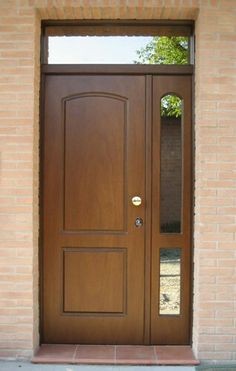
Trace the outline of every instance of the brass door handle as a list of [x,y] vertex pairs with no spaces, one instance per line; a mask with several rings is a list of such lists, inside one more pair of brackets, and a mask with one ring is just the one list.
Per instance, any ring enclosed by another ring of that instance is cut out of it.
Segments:
[[135,206],[140,206],[142,202],[142,200],[140,196],[134,196],[132,199],[132,204]]

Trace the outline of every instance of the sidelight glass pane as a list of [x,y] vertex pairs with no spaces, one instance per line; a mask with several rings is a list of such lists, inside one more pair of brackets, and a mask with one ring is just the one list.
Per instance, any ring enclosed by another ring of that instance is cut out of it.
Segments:
[[159,313],[161,315],[180,315],[180,304],[181,282],[181,248],[160,248],[160,282]]
[[183,111],[182,106],[183,106],[181,98],[172,94],[167,94],[161,100],[161,165],[160,188],[160,233],[181,233],[182,198],[182,117]]

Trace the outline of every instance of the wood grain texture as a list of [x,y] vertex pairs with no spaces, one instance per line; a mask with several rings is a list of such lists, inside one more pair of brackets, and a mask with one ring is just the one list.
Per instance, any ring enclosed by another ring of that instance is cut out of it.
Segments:
[[64,226],[65,230],[112,231],[127,231],[127,211],[126,206],[127,184],[127,127],[128,123],[127,100],[120,96],[102,93],[88,93],[81,95],[65,98],[63,104],[63,121],[65,126],[64,165],[65,188],[64,201],[65,212]]
[[[43,284],[44,306],[43,324],[44,330],[43,341],[49,343],[139,344],[143,342],[144,310],[144,228],[137,229],[133,224],[137,215],[144,219],[145,201],[137,212],[130,199],[137,194],[145,200],[145,77],[99,76],[47,76],[45,94],[44,181],[44,280]],[[121,255],[126,251],[126,263]],[[94,253],[94,249],[101,252]]]
[[131,36],[135,35],[144,36],[144,35],[151,36],[189,36],[193,34],[193,29],[194,21],[180,21],[176,20],[174,21],[168,20],[136,20],[135,21],[131,20],[104,20],[106,21],[98,20],[82,20],[78,21],[74,20],[64,21],[43,21],[42,23],[45,36],[79,36],[83,35],[98,36],[111,36],[118,35],[116,36],[127,35]]
[[57,64],[53,65],[43,64],[41,67],[42,72],[46,74],[55,75],[61,74],[74,75],[82,75],[87,74],[96,76],[97,74],[104,75],[111,75],[109,74],[118,75],[142,75],[146,74],[159,75],[192,75],[194,71],[194,65],[141,65],[137,64],[131,65],[123,65],[115,64],[111,65],[103,64],[98,65],[92,64],[73,64],[69,65],[61,64]]
[[[168,76],[153,77],[153,136],[152,141],[153,145],[152,184],[152,274],[151,311],[151,321],[152,325],[151,334],[151,343],[164,345],[169,344],[189,344],[190,338],[190,304],[191,300],[190,295],[190,281],[191,277],[190,272],[191,263],[190,259],[191,253],[191,238],[190,234],[191,228],[191,144],[191,77],[183,76],[168,77]],[[182,151],[183,155],[182,172],[182,233],[176,234],[164,234],[160,233],[160,153],[161,118],[160,109],[161,98],[165,95],[170,93],[180,96],[183,100],[182,135]],[[180,315],[175,316],[163,315],[159,315],[159,289],[160,285],[159,281],[160,273],[160,248],[181,248],[181,282]]]
[[[51,74],[46,73],[44,80],[45,85],[43,143],[43,275],[42,295],[43,311],[42,321],[43,333],[42,341],[49,343],[113,344],[188,344],[190,339],[191,219],[191,76],[182,75],[178,76],[111,75]],[[184,99],[183,133],[182,200],[182,234],[161,234],[159,230],[160,210],[160,98],[167,93],[175,93]],[[160,248],[181,248],[181,312],[179,316],[159,315],[160,255]],[[136,208],[130,200],[136,194],[142,198],[142,205]],[[137,229],[133,223],[138,216],[144,220],[144,226]]]
[[73,313],[77,315],[82,314],[95,314],[100,315],[104,313],[108,315],[120,314],[127,315],[127,249],[114,249],[94,248],[90,248],[64,249],[63,253],[64,273],[63,271],[64,283],[63,287],[64,289],[63,298],[64,303],[63,308],[63,313]]

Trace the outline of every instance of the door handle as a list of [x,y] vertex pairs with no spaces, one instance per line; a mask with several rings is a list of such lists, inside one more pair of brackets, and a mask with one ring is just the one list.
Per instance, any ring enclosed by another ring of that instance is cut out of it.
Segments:
[[141,217],[137,217],[135,220],[135,225],[138,229],[139,228],[143,226],[143,219]]
[[140,206],[142,202],[142,200],[140,196],[134,196],[132,199],[132,204],[135,206]]

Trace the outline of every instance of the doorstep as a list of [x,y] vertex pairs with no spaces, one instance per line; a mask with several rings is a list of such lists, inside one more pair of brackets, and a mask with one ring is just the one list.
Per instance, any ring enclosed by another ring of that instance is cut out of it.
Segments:
[[194,355],[190,346],[156,346],[104,345],[74,345],[52,344],[43,344],[32,359],[32,363],[71,364],[96,364],[125,365],[197,365],[199,364]]

